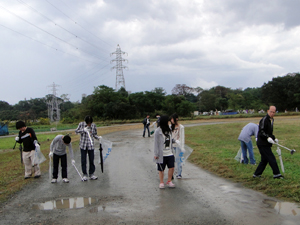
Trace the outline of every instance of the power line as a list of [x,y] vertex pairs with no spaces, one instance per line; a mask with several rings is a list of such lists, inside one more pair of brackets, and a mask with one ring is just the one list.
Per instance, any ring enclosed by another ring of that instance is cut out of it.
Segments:
[[34,11],[38,14],[45,18],[46,19],[54,24],[54,25],[59,27],[70,34],[84,42],[102,51],[106,51],[107,53],[109,52],[104,49],[102,49],[95,45],[81,38],[77,35],[73,33],[65,28],[56,23],[46,16],[26,3],[21,0],[18,0],[19,2],[23,4],[27,7]]
[[[97,38],[103,42],[111,47],[114,47],[108,43],[100,38],[96,35],[85,28],[75,21],[70,17],[66,14],[51,3],[47,0],[44,0],[47,2],[60,12],[73,22],[81,28],[86,31],[90,34]],[[64,4],[68,6],[65,2],[62,1]]]
[[[106,65],[95,71],[91,73],[89,73],[89,72],[97,67],[96,65],[93,69],[90,69],[92,70],[86,72],[83,74],[78,75],[77,77],[73,78],[72,79],[69,83],[68,81],[69,86],[70,84],[72,85],[73,83],[77,83],[78,80],[84,78],[84,80],[85,80],[95,74],[103,69],[109,65],[110,64],[106,64]],[[86,75],[87,74],[89,75]]]
[[[81,90],[85,88],[87,85],[91,83],[91,79],[87,80],[86,79],[86,78],[90,78],[95,79],[95,77],[90,77],[100,71],[106,67],[110,65],[109,63],[107,64],[96,71],[86,76],[85,76],[83,76],[89,72],[89,71],[83,74],[81,74],[76,78],[72,78],[68,83],[67,81],[68,86],[72,86],[72,89],[69,89],[69,91],[77,90]],[[83,58],[77,56],[60,50],[48,45],[44,43],[34,39],[19,32],[11,29],[1,24],[0,25],[7,29],[25,37],[37,42],[48,47],[60,52],[83,59]],[[84,77],[86,82],[81,82],[81,83],[74,86],[71,84],[77,82],[81,77],[81,79]],[[56,91],[57,89],[55,87],[59,85],[55,85],[54,88],[55,89],[52,89],[52,93],[53,91],[55,96],[56,95]],[[106,71],[99,76],[101,76],[107,73],[109,71]],[[98,63],[92,70],[98,66],[99,64],[103,64],[102,63]],[[50,101],[49,104],[51,103],[51,108],[52,106],[52,101]],[[76,87],[80,87],[81,85],[81,89]],[[89,62],[94,63],[96,62],[93,62],[89,61]],[[102,82],[104,80],[103,78]],[[50,112],[51,111],[47,112],[50,113]],[[53,104],[55,105],[54,102]],[[84,60],[86,60],[85,58]],[[109,77],[108,75],[107,77]]]
[[83,50],[79,50],[79,48],[58,37],[57,37],[49,32],[39,27],[23,18],[17,15],[4,7],[0,5],[0,7],[8,12],[13,15],[35,27],[40,30],[57,39],[75,48],[76,50],[85,52],[86,54],[94,56],[104,61],[103,59],[98,56],[94,54],[88,53],[87,52]]
[[[87,90],[86,89],[88,86],[90,89],[91,84],[93,87],[96,87],[100,85],[101,84],[95,85],[96,82],[95,81],[93,82],[87,81],[89,82],[87,82],[84,84],[80,84],[80,86],[75,88],[74,87],[73,85],[72,89],[68,89],[68,91],[71,91],[69,92],[76,90],[78,92],[83,90]],[[105,72],[100,75],[101,76],[102,76],[108,73],[109,71],[109,70]],[[102,79],[102,81],[107,78],[108,77],[110,77],[110,75],[106,77],[106,78]]]
[[7,27],[8,26],[6,26],[2,24],[0,24],[0,26],[1,26],[20,35],[21,35],[34,41],[45,46],[53,49],[57,51],[61,52],[65,54],[71,55],[71,56],[79,58],[89,62],[95,64],[96,62],[91,61],[78,56],[73,54],[69,53],[66,52],[51,46],[40,41],[30,37],[19,32]]

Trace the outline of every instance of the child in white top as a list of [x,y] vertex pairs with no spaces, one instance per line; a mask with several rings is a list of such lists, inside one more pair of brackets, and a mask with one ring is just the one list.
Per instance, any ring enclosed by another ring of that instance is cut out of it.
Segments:
[[157,168],[159,172],[159,177],[160,181],[159,188],[164,188],[164,171],[166,166],[168,166],[168,179],[166,185],[171,188],[175,188],[175,184],[172,183],[172,178],[174,171],[174,156],[172,152],[172,134],[170,128],[168,124],[169,120],[168,116],[161,116],[160,119],[160,127],[159,127],[155,130],[154,139],[154,160],[157,164]]
[[182,163],[181,159],[185,150],[184,148],[185,140],[184,126],[178,123],[178,116],[176,113],[172,115],[170,120],[171,122],[172,137],[175,142],[173,146],[173,149],[175,153],[175,165],[176,177],[179,179],[183,178],[182,177],[181,172],[182,174]]

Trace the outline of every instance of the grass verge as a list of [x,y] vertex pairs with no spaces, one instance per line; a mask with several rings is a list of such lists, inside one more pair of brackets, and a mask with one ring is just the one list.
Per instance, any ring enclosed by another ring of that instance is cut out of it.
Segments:
[[[15,193],[20,190],[26,185],[34,181],[34,179],[24,179],[24,166],[20,162],[20,153],[17,145],[15,150],[11,150],[15,144],[14,137],[8,137],[6,138],[1,138],[0,149],[0,203],[2,203]],[[40,165],[42,173],[48,171],[49,165],[49,159],[48,157],[50,144],[54,137],[60,133],[51,133],[41,134],[37,133],[38,140],[41,144],[41,150],[47,160]],[[128,125],[126,126],[122,125],[120,126],[104,127],[98,128],[98,135],[103,135],[109,133],[120,131],[135,129],[142,129],[142,125]],[[72,143],[74,151],[78,148],[80,135],[75,135],[75,131],[70,134],[72,138]],[[44,176],[48,176],[48,174],[44,173]],[[65,134],[63,132],[60,134]]]
[[[284,180],[273,179],[272,170],[268,164],[261,178],[257,179],[251,178],[260,161],[260,155],[254,137],[253,139],[254,151],[257,166],[240,164],[234,159],[240,147],[240,143],[237,139],[241,130],[249,121],[245,122],[241,121],[237,123],[224,124],[189,127],[185,128],[186,139],[186,143],[194,149],[194,151],[188,160],[197,165],[222,177],[231,179],[233,181],[242,183],[245,186],[264,193],[268,195],[290,201],[300,202],[300,186],[299,182],[300,178],[300,156],[299,141],[298,141],[300,129],[299,125],[300,117],[283,118],[275,118],[274,132],[275,136],[279,139],[279,143],[291,149],[296,149],[297,152],[292,156],[288,150],[281,148],[283,161],[285,169]],[[272,149],[277,159],[278,165],[280,167],[275,145]],[[253,118],[253,123],[258,123],[260,118]]]

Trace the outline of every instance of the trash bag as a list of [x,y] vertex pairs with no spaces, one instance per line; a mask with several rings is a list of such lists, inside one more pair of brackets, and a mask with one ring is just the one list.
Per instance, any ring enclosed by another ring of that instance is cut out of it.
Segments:
[[178,174],[178,169],[182,167],[183,166],[190,155],[192,153],[193,149],[186,145],[185,144],[184,150],[185,148],[185,152],[182,152],[180,147],[176,147],[175,150],[174,154],[175,156],[175,174]]
[[[154,134],[157,127],[157,123],[156,122],[152,122],[154,123],[150,126],[151,130],[150,135],[153,135]],[[155,125],[156,125],[156,126],[155,127]]]
[[[240,147],[237,153],[237,154],[234,159],[241,163],[243,163],[244,159],[241,147]],[[247,156],[249,159],[249,154],[247,150]]]
[[175,162],[181,161],[180,162],[180,164],[183,165],[185,164],[185,162],[193,151],[193,149],[189,147],[189,146],[185,144],[185,148],[184,146],[185,151],[184,153],[182,152],[180,147],[176,147],[175,154]]
[[112,148],[112,142],[108,140],[102,138],[101,142],[103,150],[102,152],[103,156],[103,162],[105,161],[111,152]]
[[40,146],[38,144],[35,150],[34,158],[33,163],[35,165],[40,164],[45,161],[46,161],[46,159],[40,150]]

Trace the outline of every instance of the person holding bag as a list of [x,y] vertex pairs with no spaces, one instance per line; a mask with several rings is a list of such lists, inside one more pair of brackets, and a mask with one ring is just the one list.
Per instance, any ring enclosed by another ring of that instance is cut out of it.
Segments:
[[159,188],[161,189],[165,188],[164,181],[164,171],[166,166],[168,166],[168,181],[167,179],[166,185],[171,188],[175,188],[175,184],[172,183],[172,178],[174,171],[174,156],[172,152],[172,133],[168,123],[170,121],[169,120],[168,116],[161,116],[160,119],[160,127],[159,127],[155,130],[154,139],[154,159],[153,159],[157,164],[157,168],[159,172],[159,177],[160,181]]
[[175,143],[173,145],[173,149],[175,153],[175,167],[176,177],[177,179],[181,179],[182,177],[181,172],[182,174],[182,163],[181,158],[182,158],[184,153],[185,153],[184,145],[185,143],[185,139],[184,126],[178,123],[178,116],[175,112],[171,117],[170,119],[171,123],[172,137]]
[[68,177],[67,174],[67,159],[66,146],[68,146],[69,151],[71,155],[72,160],[72,164],[75,164],[74,156],[71,141],[71,137],[68,135],[62,136],[64,135],[57,135],[53,140],[51,143],[49,157],[53,157],[53,174],[52,178],[51,183],[55,183],[57,182],[58,174],[59,160],[61,161],[61,165],[62,179],[64,183],[69,183]]
[[35,149],[40,147],[35,133],[33,129],[29,127],[26,127],[25,122],[19,120],[16,124],[16,129],[20,130],[18,135],[19,136],[15,137],[15,141],[21,144],[23,144],[23,151],[22,156],[25,167],[25,177],[23,178],[27,179],[31,177],[32,175],[32,166],[34,169],[34,178],[39,178],[41,175],[41,173],[39,165],[34,163]]

